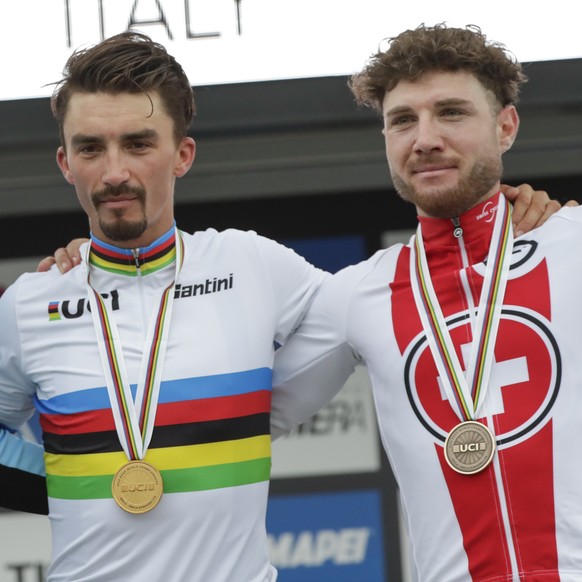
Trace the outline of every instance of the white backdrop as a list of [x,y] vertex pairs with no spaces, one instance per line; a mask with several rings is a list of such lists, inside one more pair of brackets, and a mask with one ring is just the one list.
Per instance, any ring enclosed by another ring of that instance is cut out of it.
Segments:
[[185,67],[193,86],[247,81],[349,74],[360,69],[365,61],[378,47],[381,40],[424,22],[430,24],[445,21],[453,25],[478,24],[490,38],[506,44],[521,62],[582,57],[582,45],[572,3],[568,0],[554,0],[549,10],[534,9],[531,4],[514,1],[498,0],[477,3],[464,0],[418,0],[410,11],[404,5],[386,0],[292,0],[58,0],[20,0],[16,2],[3,2],[0,11],[0,50],[4,56],[0,89],[0,99],[46,96],[52,91],[49,84],[59,79],[63,64],[72,50],[126,29],[133,13],[133,21],[153,20],[157,23],[136,26],[167,46]]

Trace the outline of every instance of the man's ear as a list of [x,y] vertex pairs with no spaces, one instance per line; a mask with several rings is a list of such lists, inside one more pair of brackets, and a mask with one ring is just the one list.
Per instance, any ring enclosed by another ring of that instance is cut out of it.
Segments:
[[69,184],[74,185],[74,180],[68,164],[67,156],[64,149],[61,145],[57,150],[56,159],[57,163],[64,177]]
[[509,105],[501,110],[498,115],[498,136],[501,153],[504,153],[512,147],[518,132],[519,126],[519,117],[515,106]]
[[196,153],[196,142],[190,137],[184,137],[179,148],[177,162],[174,171],[174,175],[179,178],[186,174],[192,165],[194,161]]

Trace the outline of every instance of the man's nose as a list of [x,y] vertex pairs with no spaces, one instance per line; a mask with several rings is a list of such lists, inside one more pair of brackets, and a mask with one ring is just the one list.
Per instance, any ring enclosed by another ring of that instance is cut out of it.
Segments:
[[432,151],[443,149],[443,139],[438,122],[433,117],[422,117],[417,121],[416,134],[414,142],[414,151],[418,153],[428,153]]
[[104,183],[114,186],[117,186],[129,180],[129,175],[130,175],[124,156],[118,152],[111,152],[107,154],[105,161],[105,166],[102,179]]

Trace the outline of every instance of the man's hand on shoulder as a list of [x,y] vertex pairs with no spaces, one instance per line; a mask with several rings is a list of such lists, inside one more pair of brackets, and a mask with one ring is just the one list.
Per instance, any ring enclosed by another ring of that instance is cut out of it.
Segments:
[[[513,205],[512,216],[512,220],[514,228],[514,235],[517,237],[538,227],[545,223],[550,216],[562,208],[562,204],[558,201],[550,198],[547,192],[535,190],[528,184],[524,184],[514,187],[503,184],[500,190]],[[563,205],[566,206],[578,206],[578,202],[574,200],[570,200]]]
[[44,272],[49,270],[55,263],[61,272],[62,273],[66,273],[81,262],[80,248],[82,244],[89,240],[85,238],[78,238],[70,241],[67,245],[56,250],[53,256],[46,257],[40,261],[37,267],[37,272]]

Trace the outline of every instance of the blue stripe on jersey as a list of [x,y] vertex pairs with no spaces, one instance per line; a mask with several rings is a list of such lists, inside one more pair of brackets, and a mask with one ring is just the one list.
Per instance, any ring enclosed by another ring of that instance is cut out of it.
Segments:
[[[167,403],[243,394],[263,390],[271,390],[272,380],[272,369],[264,367],[247,371],[167,381],[162,382],[159,399],[159,403]],[[60,395],[44,400],[37,399],[37,408],[41,414],[70,414],[92,410],[107,409],[111,407],[106,387],[102,386]],[[132,385],[132,391],[135,395],[136,386]]]
[[164,391],[160,391],[159,402],[164,403],[236,395],[262,390],[271,390],[272,384],[272,370],[268,368],[259,368],[242,372],[176,380],[161,383]]

